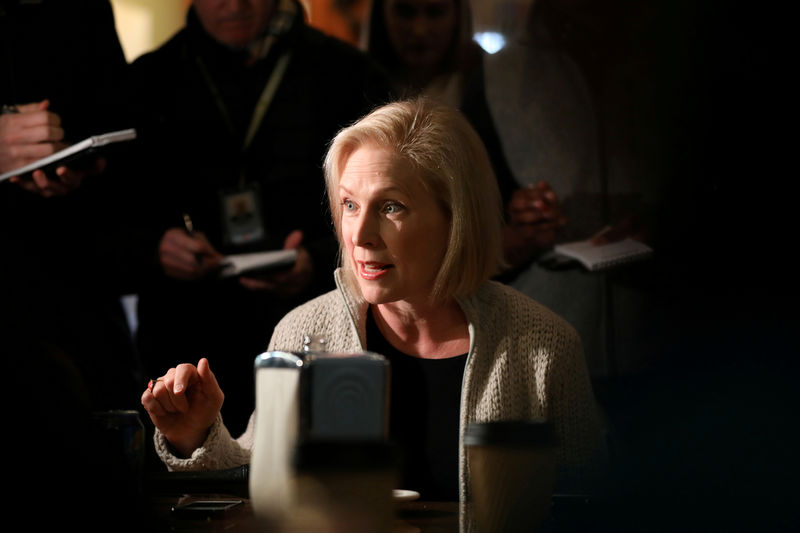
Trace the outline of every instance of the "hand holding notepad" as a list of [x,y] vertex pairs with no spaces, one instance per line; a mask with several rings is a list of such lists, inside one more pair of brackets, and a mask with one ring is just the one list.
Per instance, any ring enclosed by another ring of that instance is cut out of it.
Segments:
[[555,253],[579,261],[588,271],[599,271],[623,264],[648,258],[652,255],[653,249],[645,244],[630,238],[626,238],[621,240],[604,244],[594,244],[591,239],[583,241],[578,241],[556,245],[554,249]]
[[287,250],[278,250],[241,254],[236,254],[225,256],[222,260],[222,268],[220,271],[220,277],[231,277],[244,275],[251,276],[261,275],[279,270],[290,268],[295,263],[297,256],[297,249],[289,249]]
[[0,182],[15,176],[22,176],[36,170],[43,169],[58,165],[64,165],[78,157],[84,156],[92,152],[101,147],[114,143],[131,140],[136,138],[136,131],[133,129],[127,129],[89,137],[84,140],[24,166],[12,170],[0,175]]

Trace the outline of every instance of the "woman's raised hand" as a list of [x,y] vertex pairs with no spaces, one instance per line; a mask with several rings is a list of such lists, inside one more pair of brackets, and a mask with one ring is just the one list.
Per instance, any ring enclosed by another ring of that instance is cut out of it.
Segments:
[[164,376],[150,382],[141,399],[142,404],[147,411],[153,423],[176,450],[185,457],[191,456],[192,452],[203,444],[208,435],[209,430],[219,413],[224,400],[224,396],[206,358],[201,358],[196,367],[191,364],[182,364],[170,369]]

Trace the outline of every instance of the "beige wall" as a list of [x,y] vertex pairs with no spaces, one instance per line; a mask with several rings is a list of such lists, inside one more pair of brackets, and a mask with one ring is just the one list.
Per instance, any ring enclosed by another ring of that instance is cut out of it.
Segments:
[[116,27],[126,58],[130,62],[142,54],[158,47],[184,25],[186,10],[190,1],[186,0],[111,0],[116,22]]

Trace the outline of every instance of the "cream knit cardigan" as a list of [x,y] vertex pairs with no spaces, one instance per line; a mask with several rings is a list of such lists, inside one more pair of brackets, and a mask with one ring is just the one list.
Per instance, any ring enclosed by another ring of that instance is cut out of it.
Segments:
[[[574,488],[583,489],[595,474],[605,455],[603,433],[578,335],[570,325],[551,311],[514,289],[489,280],[470,297],[459,299],[459,303],[469,322],[470,346],[463,379],[460,418],[459,480],[461,505],[469,498],[469,466],[463,444],[464,429],[473,421],[509,420],[543,417],[553,421],[559,441],[558,455],[560,478]],[[332,352],[359,352],[365,350],[366,304],[357,300],[345,287],[338,269],[335,274],[337,289],[310,301],[287,314],[275,328],[268,350],[302,352],[304,335],[321,335],[326,341],[326,348]],[[254,433],[254,416],[247,429],[237,440],[231,437],[220,418],[215,422],[205,443],[188,458],[178,458],[159,431],[154,438],[158,455],[171,471],[182,471],[232,468],[249,462]]]

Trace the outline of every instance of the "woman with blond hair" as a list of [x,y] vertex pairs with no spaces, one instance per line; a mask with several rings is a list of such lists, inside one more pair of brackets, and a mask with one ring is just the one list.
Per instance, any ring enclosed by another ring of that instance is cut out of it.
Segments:
[[[581,481],[604,443],[578,335],[565,321],[524,295],[490,279],[501,266],[501,201],[486,152],[478,136],[459,112],[422,98],[384,105],[335,136],[324,163],[332,217],[341,246],[341,266],[335,273],[337,289],[294,309],[276,327],[268,350],[302,352],[305,335],[323,336],[330,352],[372,351],[385,356],[391,363],[390,437],[399,444],[404,454],[403,487],[417,490],[425,500],[467,500],[470,470],[463,444],[466,425],[478,421],[546,418],[553,423],[558,440],[558,460],[563,479]],[[156,447],[170,470],[228,468],[248,463],[253,442],[253,423],[237,441],[228,434],[218,414],[223,397],[204,358],[196,365],[179,365],[143,394],[142,401],[156,426]]]

